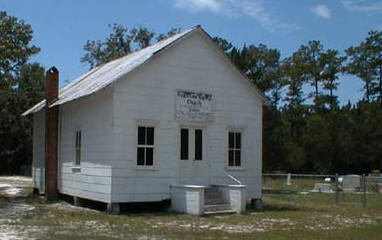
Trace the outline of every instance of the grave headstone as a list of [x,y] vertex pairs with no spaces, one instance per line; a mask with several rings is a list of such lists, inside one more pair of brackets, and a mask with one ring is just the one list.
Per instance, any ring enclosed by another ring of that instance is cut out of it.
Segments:
[[361,189],[361,176],[359,175],[347,175],[343,176],[343,181],[342,185],[343,191],[348,192],[359,192]]
[[378,183],[377,186],[377,192],[380,194],[382,194],[382,183]]
[[329,193],[333,193],[334,192],[331,188],[331,184],[327,183],[315,183],[314,188],[311,192]]
[[286,185],[289,186],[291,185],[291,174],[289,173],[287,174]]

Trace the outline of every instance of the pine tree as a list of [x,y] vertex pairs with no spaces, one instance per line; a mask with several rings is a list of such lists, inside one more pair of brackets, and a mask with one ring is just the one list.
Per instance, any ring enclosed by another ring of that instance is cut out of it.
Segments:
[[377,95],[378,100],[381,106],[382,104],[382,31],[369,31],[368,36],[365,40],[365,44],[370,51],[371,59],[371,64],[370,68],[371,68],[373,73],[375,73],[374,77],[375,79],[375,84],[373,84],[372,88],[372,92]]
[[0,12],[0,30],[1,34],[0,41],[0,136],[0,174],[20,173],[20,166],[31,162],[32,150],[32,139],[31,135],[32,127],[32,119],[21,117],[21,113],[41,99],[43,94],[43,68],[38,64],[28,64],[30,57],[40,52],[39,48],[31,44],[33,33],[31,26],[13,16],[8,16],[6,12]]
[[337,109],[338,103],[337,96],[335,96],[333,92],[337,89],[339,83],[338,80],[338,76],[342,69],[342,64],[347,58],[339,56],[339,52],[336,50],[328,50],[320,56],[320,63],[322,67],[322,74],[321,72],[323,89],[328,90],[329,94],[324,95],[324,102],[328,102],[331,110]]
[[371,46],[366,41],[362,41],[359,46],[352,46],[345,50],[349,60],[347,64],[344,69],[347,73],[355,75],[364,81],[365,97],[367,102],[372,101],[374,96],[372,88],[375,84],[375,80],[374,78],[376,74],[376,70],[373,66],[374,62],[373,54],[373,50]]

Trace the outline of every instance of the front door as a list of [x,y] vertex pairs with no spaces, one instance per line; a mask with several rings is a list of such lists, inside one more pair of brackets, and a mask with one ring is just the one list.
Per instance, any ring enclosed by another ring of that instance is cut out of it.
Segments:
[[206,128],[191,126],[193,127],[185,126],[181,126],[179,133],[179,167],[180,165],[179,174],[180,184],[203,185],[209,185],[210,181],[209,174],[210,176],[210,170],[209,163],[207,158],[206,149],[207,144],[206,143]]

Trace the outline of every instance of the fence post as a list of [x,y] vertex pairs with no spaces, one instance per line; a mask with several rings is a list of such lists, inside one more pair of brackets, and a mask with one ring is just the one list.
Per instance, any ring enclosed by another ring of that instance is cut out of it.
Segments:
[[366,178],[365,174],[363,174],[361,180],[362,178],[362,192],[363,190],[362,197],[362,203],[363,207],[366,207]]
[[291,185],[291,173],[289,173],[287,174],[286,185],[289,186]]
[[335,203],[338,204],[339,204],[339,191],[338,182],[339,181],[338,177],[339,179],[338,174],[337,172],[335,175]]

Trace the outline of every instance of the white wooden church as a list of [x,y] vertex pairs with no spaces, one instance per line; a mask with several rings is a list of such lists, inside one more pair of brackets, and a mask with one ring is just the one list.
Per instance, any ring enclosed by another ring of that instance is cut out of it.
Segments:
[[95,68],[58,90],[58,71],[54,67],[47,72],[46,99],[25,112],[24,116],[33,114],[34,123],[33,136],[33,177],[34,187],[49,196],[59,193],[74,197],[76,204],[81,198],[107,203],[110,212],[119,212],[119,203],[161,201],[171,199],[172,210],[198,215],[225,211],[244,212],[246,200],[261,200],[262,140],[262,106],[268,102],[260,92],[234,65],[201,27],[197,26],[168,38],[153,45]]

